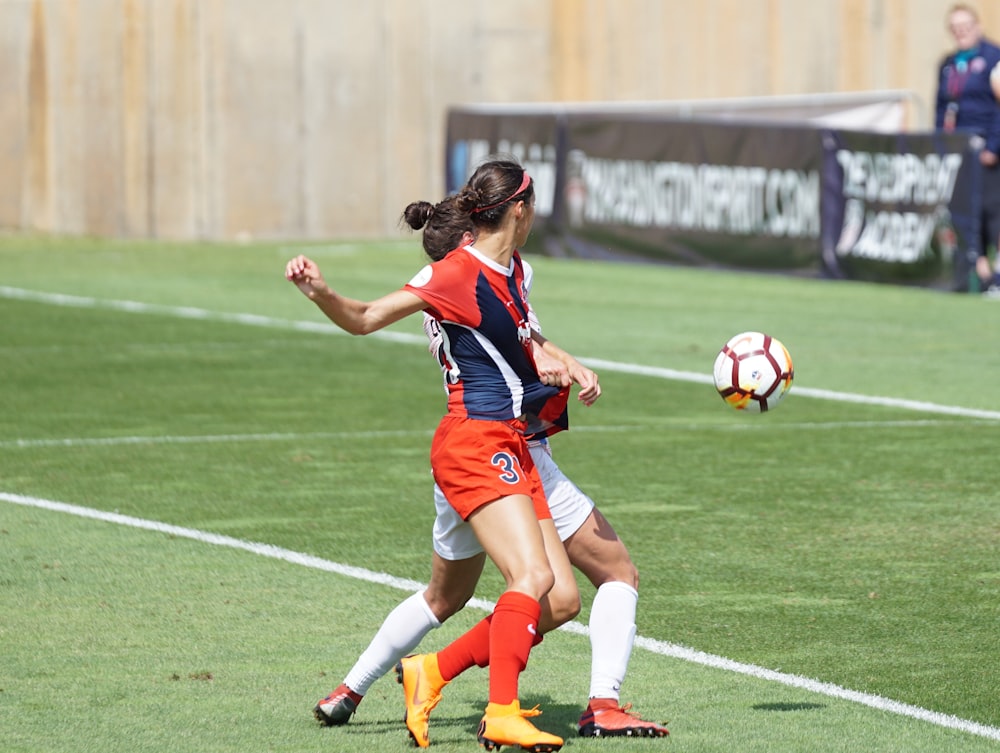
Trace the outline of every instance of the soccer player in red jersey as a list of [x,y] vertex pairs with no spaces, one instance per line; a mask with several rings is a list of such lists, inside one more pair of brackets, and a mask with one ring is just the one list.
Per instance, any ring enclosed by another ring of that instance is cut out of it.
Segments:
[[[505,577],[506,588],[484,625],[488,643],[489,699],[477,738],[487,749],[512,744],[537,751],[559,751],[563,739],[536,729],[527,718],[538,713],[520,708],[517,681],[540,634],[541,601],[570,566],[550,513],[524,434],[528,414],[537,418],[545,434],[565,427],[568,387],[543,384],[534,365],[534,344],[566,365],[568,378],[580,386],[579,399],[590,405],[601,395],[597,376],[530,327],[525,297],[524,268],[517,249],[524,244],[534,220],[534,189],[529,175],[515,162],[494,161],[481,165],[447,207],[472,216],[477,230],[476,250],[460,249],[428,265],[401,289],[369,302],[344,297],[328,286],[316,262],[301,255],[287,262],[286,275],[330,320],[351,334],[367,334],[424,310],[442,327],[449,355],[448,411],[439,424],[431,446],[431,464],[435,482],[459,516],[471,526],[480,545]],[[571,611],[580,607],[574,582],[564,589]],[[441,205],[408,209],[425,214],[446,209]]]
[[[461,520],[435,484],[436,518],[433,529],[432,577],[426,589],[407,598],[393,609],[340,685],[314,707],[314,716],[326,726],[347,725],[370,686],[394,666],[405,695],[407,728],[418,747],[429,745],[429,715],[441,698],[442,688],[461,671],[486,660],[464,651],[457,654],[463,659],[454,662],[455,644],[438,654],[407,656],[427,634],[465,606],[473,595],[486,558],[468,524]],[[534,434],[529,421],[528,447],[539,471],[552,516],[571,563],[591,581],[597,591],[590,613],[591,677],[588,703],[577,725],[580,736],[667,737],[667,727],[641,719],[620,703],[620,693],[633,647],[639,576],[624,544],[592,500],[565,475],[554,460],[546,436]],[[423,229],[423,247],[431,259],[440,259],[456,248],[474,245],[472,218],[432,212],[426,226],[420,216],[414,218],[417,230]],[[425,330],[430,341],[430,350],[447,377],[449,368],[439,324],[425,313]],[[535,362],[543,381],[564,384],[566,366],[536,349]],[[542,633],[577,615],[569,614],[552,615],[543,602]],[[530,293],[533,277],[530,265],[524,260],[526,290]],[[542,329],[529,302],[529,320],[533,329]],[[440,659],[443,654],[447,678],[442,677]]]

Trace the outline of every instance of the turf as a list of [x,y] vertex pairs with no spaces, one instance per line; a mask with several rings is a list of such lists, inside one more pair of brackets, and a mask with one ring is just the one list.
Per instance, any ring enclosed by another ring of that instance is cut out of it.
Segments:
[[[627,543],[642,575],[638,632],[643,637],[835,685],[996,728],[1000,519],[990,454],[1000,437],[990,379],[1000,368],[992,328],[994,301],[916,289],[659,267],[536,259],[535,303],[549,336],[582,357],[708,374],[717,348],[736,331],[761,328],[781,338],[795,359],[796,383],[784,404],[765,416],[738,415],[704,384],[601,369],[605,394],[594,408],[572,407],[574,429],[553,441],[561,466],[599,503]],[[342,336],[315,327],[326,320],[281,277],[284,261],[299,247],[159,244],[11,237],[0,243],[0,490],[222,534],[415,580],[428,578],[430,510],[427,447],[443,403],[439,377],[421,345],[416,320],[395,325],[400,341]],[[389,677],[377,682],[349,728],[323,730],[310,718],[311,705],[338,682],[402,591],[206,543],[3,502],[0,506],[0,737],[8,751],[392,750],[406,748],[397,688]],[[636,649],[624,695],[647,717],[671,721],[671,741],[590,741],[571,737],[588,679],[586,638],[561,631],[532,654],[522,696],[546,710],[539,726],[568,736],[567,749],[724,751],[995,751],[993,739],[791,687]],[[309,246],[333,284],[352,296],[373,297],[405,282],[423,263],[415,241]],[[431,737],[441,751],[471,749],[485,689],[482,672],[456,680],[435,716]],[[969,414],[814,398],[810,388],[937,403]],[[438,647],[482,614],[470,609],[427,640]],[[488,571],[478,594],[495,599],[500,580]]]

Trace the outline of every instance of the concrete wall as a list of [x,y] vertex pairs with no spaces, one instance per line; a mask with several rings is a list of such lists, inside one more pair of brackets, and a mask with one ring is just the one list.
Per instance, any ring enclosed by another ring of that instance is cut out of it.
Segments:
[[[944,21],[948,0],[504,0],[52,0],[0,0],[0,227],[71,234],[172,238],[322,238],[394,236],[402,208],[411,200],[438,198],[443,189],[443,129],[446,106],[460,103],[722,98],[893,89],[911,90],[918,96],[909,127],[929,128],[936,62],[951,47]],[[1000,3],[981,3],[984,26],[1000,35]]]

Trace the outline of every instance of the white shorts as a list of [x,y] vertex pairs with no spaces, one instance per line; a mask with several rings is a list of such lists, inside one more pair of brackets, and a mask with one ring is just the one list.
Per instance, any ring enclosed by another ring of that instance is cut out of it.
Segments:
[[[552,457],[547,441],[533,442],[528,446],[534,462],[537,467],[560,540],[565,541],[582,526],[594,507],[594,502],[575,485],[560,469]],[[435,483],[434,494],[436,517],[433,528],[433,544],[435,552],[445,560],[457,560],[469,558],[484,551],[472,529],[448,503],[439,487]]]

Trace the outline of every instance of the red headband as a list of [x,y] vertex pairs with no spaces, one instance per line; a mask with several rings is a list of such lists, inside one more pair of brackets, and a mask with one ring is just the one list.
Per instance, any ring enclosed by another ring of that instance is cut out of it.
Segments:
[[499,202],[483,207],[478,207],[472,210],[472,214],[486,211],[500,206],[511,200],[526,189],[530,183],[531,178],[525,169],[523,172],[523,177],[520,185],[511,195]]

